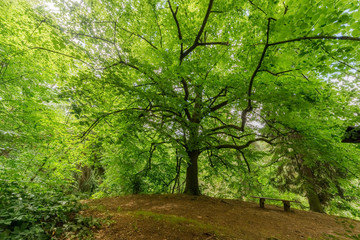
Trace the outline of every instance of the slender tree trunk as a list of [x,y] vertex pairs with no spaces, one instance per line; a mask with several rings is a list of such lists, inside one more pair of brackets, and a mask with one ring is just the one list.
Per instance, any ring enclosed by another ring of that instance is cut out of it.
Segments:
[[195,150],[188,152],[189,161],[186,172],[186,184],[184,193],[186,194],[195,195],[199,195],[201,194],[199,189],[198,176],[198,158],[200,154],[200,152]]

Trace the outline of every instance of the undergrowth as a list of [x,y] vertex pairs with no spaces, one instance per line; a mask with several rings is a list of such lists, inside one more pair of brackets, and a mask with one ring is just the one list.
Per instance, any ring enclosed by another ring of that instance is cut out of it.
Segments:
[[56,240],[61,239],[91,239],[91,229],[99,227],[99,223],[96,219],[80,216],[79,211],[81,210],[81,206],[75,196],[65,194],[62,189],[47,189],[38,184],[22,184],[18,182],[6,181],[0,181],[0,240],[33,240],[52,239]]

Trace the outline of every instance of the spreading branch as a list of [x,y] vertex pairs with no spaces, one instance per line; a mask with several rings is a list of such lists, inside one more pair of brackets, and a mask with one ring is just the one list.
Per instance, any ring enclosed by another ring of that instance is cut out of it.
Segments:
[[247,106],[244,110],[241,115],[242,123],[241,128],[243,132],[244,130],[247,119],[247,114],[253,109],[252,106],[252,100],[251,100],[253,84],[255,78],[261,67],[262,63],[264,59],[269,45],[268,44],[269,41],[270,27],[271,20],[276,20],[272,18],[268,18],[268,21],[266,35],[266,42],[261,56],[257,66],[252,75],[249,83],[248,94],[248,102]]
[[278,137],[271,139],[263,138],[259,138],[252,140],[251,140],[246,143],[242,145],[226,144],[219,145],[215,146],[212,146],[212,148],[219,149],[231,149],[240,150],[244,149],[248,147],[253,143],[261,141],[265,142],[269,144],[272,144],[272,141],[276,139]]
[[226,132],[212,132],[206,135],[207,136],[216,135],[221,134],[226,135],[228,136],[239,140],[239,139],[249,136],[253,135],[251,134],[246,134],[239,136],[237,136],[233,134]]
[[81,138],[85,138],[102,120],[111,115],[112,115],[123,112],[128,111],[143,111],[147,109],[135,108],[130,108],[128,109],[121,109],[113,112],[107,113],[104,114],[97,118],[83,134],[81,137]]
[[200,45],[200,43],[199,41],[203,32],[208,21],[209,15],[210,15],[214,0],[210,0],[208,6],[205,16],[203,20],[203,22],[201,26],[195,39],[193,45],[180,55],[180,64],[186,56],[192,52],[196,47]]

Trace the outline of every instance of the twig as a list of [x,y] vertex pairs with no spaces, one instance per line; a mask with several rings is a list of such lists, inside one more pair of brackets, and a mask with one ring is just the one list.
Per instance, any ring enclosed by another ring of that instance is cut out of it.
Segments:
[[250,0],[248,0],[251,4],[252,5],[256,8],[262,12],[267,16],[267,13],[259,7],[256,5]]

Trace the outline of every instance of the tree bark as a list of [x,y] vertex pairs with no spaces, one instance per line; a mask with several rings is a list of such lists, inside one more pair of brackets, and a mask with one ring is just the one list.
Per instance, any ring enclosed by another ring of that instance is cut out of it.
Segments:
[[186,172],[186,184],[184,193],[186,194],[193,195],[198,195],[202,194],[200,192],[198,180],[198,158],[200,154],[200,152],[196,150],[193,150],[188,152],[189,161]]
[[302,163],[302,170],[305,181],[305,186],[306,194],[308,199],[309,207],[310,205],[310,210],[316,212],[324,213],[324,210],[322,206],[318,195],[315,188],[315,177],[312,171],[306,164]]

